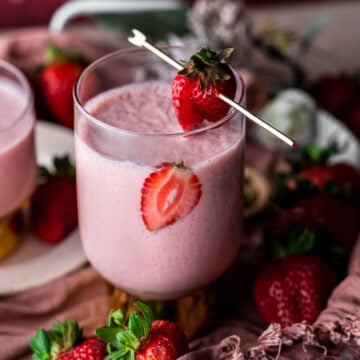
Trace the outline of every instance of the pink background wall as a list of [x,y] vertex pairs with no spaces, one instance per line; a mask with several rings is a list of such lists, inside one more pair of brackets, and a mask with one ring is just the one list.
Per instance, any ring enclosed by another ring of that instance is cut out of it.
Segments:
[[53,12],[62,4],[66,2],[66,0],[0,0],[0,27],[5,28],[25,26],[30,26],[43,24],[47,24]]

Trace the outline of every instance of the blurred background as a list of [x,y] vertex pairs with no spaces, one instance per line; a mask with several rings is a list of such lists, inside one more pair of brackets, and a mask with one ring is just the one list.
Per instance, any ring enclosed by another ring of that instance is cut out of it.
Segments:
[[[0,0],[0,27],[3,28],[19,27],[39,25],[46,25],[55,11],[63,4],[70,0]],[[250,7],[263,6],[290,5],[302,3],[332,3],[336,2],[340,3],[347,2],[342,0],[271,0],[245,0],[244,3]],[[184,6],[189,6],[196,1],[194,0],[183,0]],[[91,2],[91,0],[87,0],[86,1]],[[120,2],[123,0],[117,0]],[[135,2],[138,0],[132,0]]]

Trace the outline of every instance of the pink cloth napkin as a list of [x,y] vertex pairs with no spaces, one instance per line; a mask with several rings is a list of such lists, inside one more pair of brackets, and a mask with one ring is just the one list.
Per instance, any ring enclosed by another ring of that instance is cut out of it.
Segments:
[[86,267],[45,285],[17,294],[0,298],[0,360],[20,360],[30,359],[29,339],[35,334],[37,329],[41,327],[48,329],[52,328],[54,320],[76,319],[84,330],[84,334],[92,335],[95,328],[105,324],[109,308],[109,289],[107,283],[90,267]]

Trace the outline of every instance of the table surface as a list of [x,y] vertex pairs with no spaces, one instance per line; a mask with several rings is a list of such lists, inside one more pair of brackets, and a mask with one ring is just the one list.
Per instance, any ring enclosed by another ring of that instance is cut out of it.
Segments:
[[[0,326],[0,345],[6,350],[6,359],[0,350],[0,360],[21,359],[28,359],[30,355],[26,354],[26,344],[31,333],[40,326],[48,326],[58,317],[65,318],[77,314],[86,328],[90,329],[100,324],[108,310],[109,292],[109,286],[91,268],[85,267],[51,283],[45,286],[22,293],[0,298],[0,317],[4,324]],[[250,9],[256,27],[260,28],[267,19],[273,19],[284,28],[290,27],[298,31],[302,29],[309,18],[317,14],[324,14],[328,19],[328,23],[324,31],[320,33],[315,42],[316,48],[320,49],[321,56],[315,55],[306,58],[304,65],[311,77],[316,77],[325,72],[343,70],[353,71],[359,69],[360,49],[360,28],[358,17],[360,13],[360,2],[353,1],[335,2],[335,3],[298,4],[291,6],[261,6]],[[255,336],[248,338],[253,342],[259,334],[258,330],[265,327],[258,318],[251,316],[251,322],[246,325],[256,327]],[[106,41],[113,46],[124,40],[116,34],[110,34]],[[243,304],[244,308],[239,311],[241,321],[247,321],[247,305]],[[250,236],[253,229],[254,224],[252,220],[248,225]],[[25,322],[16,315],[17,312],[24,316]],[[352,285],[356,290],[360,282],[360,280]],[[221,339],[214,337],[211,341],[218,343]],[[90,32],[94,30],[88,29],[80,31]],[[245,271],[241,266],[237,271]],[[16,355],[9,356],[11,350]],[[328,53],[330,58],[323,59]],[[29,308],[31,304],[35,310]],[[18,348],[14,344],[21,344]],[[225,337],[226,332],[220,335]],[[193,346],[201,346],[197,343]],[[102,36],[98,34],[99,40]],[[297,357],[288,357],[293,359]]]

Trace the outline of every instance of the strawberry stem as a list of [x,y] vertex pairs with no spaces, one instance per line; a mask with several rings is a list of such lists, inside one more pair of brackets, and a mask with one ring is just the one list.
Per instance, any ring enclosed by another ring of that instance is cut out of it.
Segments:
[[178,72],[178,74],[186,76],[190,78],[199,75],[200,87],[204,92],[208,84],[210,80],[214,85],[218,82],[224,82],[231,79],[231,74],[224,70],[221,65],[224,61],[224,60],[230,56],[234,49],[230,48],[226,49],[219,53],[214,52],[208,46],[204,46],[190,58],[187,62],[187,66]]
[[33,338],[31,336],[30,342],[30,346],[33,351],[33,360],[56,360],[61,353],[65,353],[71,349],[74,345],[82,336],[82,332],[75,320],[66,320],[63,322],[55,322],[52,330],[39,329]]
[[38,170],[40,182],[45,182],[52,177],[63,177],[68,178],[75,181],[75,167],[73,163],[68,154],[66,154],[61,157],[55,156],[53,159],[53,166],[55,170],[51,171],[47,168],[43,166],[38,166]]
[[110,313],[107,326],[96,329],[96,335],[107,342],[107,350],[109,354],[105,360],[135,359],[135,353],[140,347],[142,343],[148,336],[150,332],[151,325],[154,319],[151,308],[142,302],[136,301],[133,305],[141,312],[134,312],[130,314],[127,326],[125,323],[124,312],[120,309],[114,312]]
[[50,64],[57,62],[65,62],[69,61],[81,63],[86,63],[86,61],[84,57],[81,53],[77,51],[73,51],[65,50],[56,45],[54,42],[50,41],[46,44],[44,57],[45,59],[45,63]]

